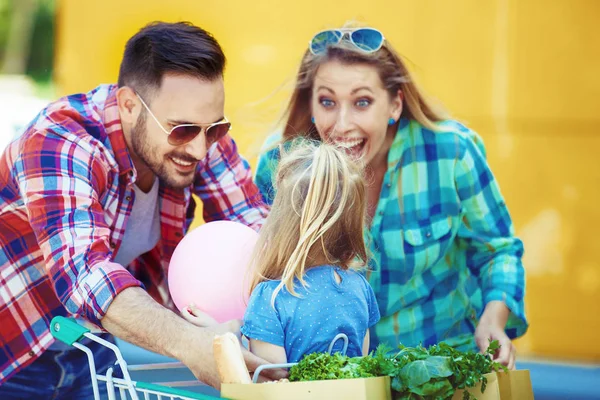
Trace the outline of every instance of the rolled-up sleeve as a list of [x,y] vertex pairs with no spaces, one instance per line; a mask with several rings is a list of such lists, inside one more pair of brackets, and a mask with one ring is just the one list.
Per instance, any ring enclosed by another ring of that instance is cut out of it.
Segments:
[[462,222],[458,234],[459,239],[465,243],[467,250],[466,256],[467,266],[478,278],[483,296],[484,305],[495,300],[503,301],[511,312],[506,328],[507,334],[513,338],[523,335],[528,327],[524,309],[525,281],[525,272],[522,264],[523,244],[514,234],[514,227],[506,205],[495,179],[486,160],[482,140],[471,131],[472,136],[465,135],[459,137],[459,157],[456,164],[455,178],[462,209]]
[[51,132],[32,135],[23,145],[19,162],[15,163],[16,172],[29,220],[43,254],[45,270],[51,281],[57,296],[68,312],[76,316],[85,318],[98,325],[114,298],[125,288],[142,285],[124,267],[111,261],[110,231],[105,221],[105,212],[111,212],[102,208],[99,198],[107,187],[108,171],[102,162],[102,155],[97,148],[88,142],[75,143]]

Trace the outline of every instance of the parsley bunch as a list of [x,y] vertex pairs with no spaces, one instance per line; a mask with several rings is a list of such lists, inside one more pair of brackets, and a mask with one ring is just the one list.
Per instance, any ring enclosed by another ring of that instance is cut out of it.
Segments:
[[[461,352],[444,343],[425,348],[421,346],[412,348],[401,346],[398,352],[392,353],[390,348],[381,344],[374,353],[364,357],[349,357],[339,354],[315,353],[305,356],[298,364],[291,368],[289,376],[290,381],[301,381],[361,378],[384,376],[390,376],[393,399],[398,400],[428,399],[437,400],[451,399],[456,390],[472,387],[482,382],[482,391],[485,391],[486,379],[483,375],[493,371],[506,370],[504,366],[492,361],[491,357],[500,347],[498,341],[491,341],[487,353]],[[466,391],[463,400],[475,399]]]

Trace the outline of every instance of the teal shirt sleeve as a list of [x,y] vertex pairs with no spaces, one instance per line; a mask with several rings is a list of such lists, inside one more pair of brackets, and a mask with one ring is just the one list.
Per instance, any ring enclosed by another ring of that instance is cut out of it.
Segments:
[[280,152],[277,144],[281,141],[281,133],[275,133],[267,138],[263,145],[263,149],[259,157],[255,177],[255,182],[262,196],[263,200],[266,204],[271,205],[275,196],[274,179],[277,169],[280,157]]
[[484,305],[495,300],[503,301],[511,312],[506,328],[507,335],[512,338],[519,337],[526,332],[528,325],[524,312],[525,272],[522,264],[523,244],[514,234],[514,227],[504,200],[486,159],[482,139],[471,131],[461,137],[459,159],[456,165],[455,178],[464,218],[458,232],[458,237],[466,247],[467,266],[478,279],[482,291]]

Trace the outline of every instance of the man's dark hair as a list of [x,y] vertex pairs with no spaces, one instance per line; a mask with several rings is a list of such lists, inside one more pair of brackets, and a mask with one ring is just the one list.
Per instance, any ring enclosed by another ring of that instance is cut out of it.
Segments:
[[119,72],[118,87],[129,86],[144,94],[159,89],[164,74],[171,73],[190,75],[209,81],[222,76],[225,67],[226,59],[221,47],[213,36],[206,31],[188,22],[167,23],[163,22],[152,22],[143,28],[127,41]]

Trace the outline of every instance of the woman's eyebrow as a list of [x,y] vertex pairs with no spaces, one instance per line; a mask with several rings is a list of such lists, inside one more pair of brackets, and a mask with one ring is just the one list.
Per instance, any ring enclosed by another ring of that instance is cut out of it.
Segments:
[[334,94],[336,93],[330,88],[322,85],[321,85],[317,87],[317,90],[319,90],[323,89],[328,91]]
[[[362,90],[366,90],[372,93],[373,93],[373,90],[368,86],[362,86],[352,90],[351,93],[352,95]],[[335,91],[328,87],[321,85],[316,88],[317,92],[319,90],[324,90],[328,91],[333,94],[335,94]]]
[[362,90],[366,90],[372,93],[373,93],[373,91],[370,87],[366,86],[362,86],[357,88],[356,88],[352,90],[351,94],[355,94],[357,92]]

